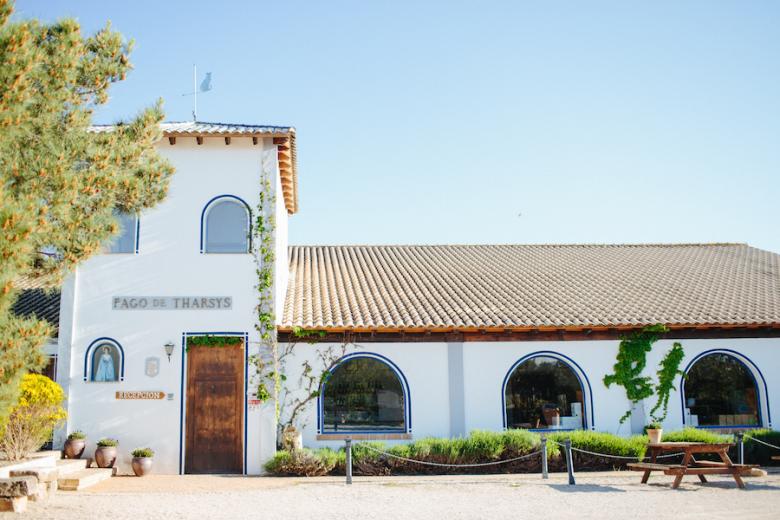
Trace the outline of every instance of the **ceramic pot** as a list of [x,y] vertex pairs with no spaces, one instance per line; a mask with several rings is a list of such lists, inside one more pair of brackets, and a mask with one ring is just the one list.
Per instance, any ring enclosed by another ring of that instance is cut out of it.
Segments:
[[70,459],[80,459],[85,449],[86,443],[86,439],[66,439],[63,450],[65,458]]
[[95,461],[98,467],[103,468],[112,468],[116,462],[117,452],[117,447],[113,446],[99,446],[95,451]]
[[151,472],[153,459],[150,457],[134,457],[132,460],[132,468],[136,476],[143,477]]
[[664,429],[647,429],[647,434],[649,438],[649,444],[657,444],[661,442],[662,434]]
[[299,450],[303,448],[302,438],[302,432],[297,430],[295,427],[289,426],[284,429],[282,436],[282,445],[284,450],[289,451]]

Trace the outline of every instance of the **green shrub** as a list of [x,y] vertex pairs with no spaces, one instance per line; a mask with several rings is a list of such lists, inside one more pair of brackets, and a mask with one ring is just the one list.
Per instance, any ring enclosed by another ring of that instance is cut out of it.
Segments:
[[147,448],[140,448],[134,449],[131,453],[133,457],[140,458],[150,458],[154,456],[154,452],[151,448],[145,447]]
[[646,436],[642,435],[637,435],[629,437],[622,437],[608,433],[583,430],[577,430],[566,432],[554,432],[548,435],[548,438],[561,444],[568,438],[571,439],[572,447],[592,452],[625,457],[633,457],[640,458],[644,457],[648,440]]
[[321,476],[328,475],[336,466],[340,458],[338,453],[328,448],[316,449],[318,450],[303,449],[291,451],[278,451],[270,461],[265,464],[265,469],[272,474],[280,475],[301,476]]
[[70,433],[67,438],[69,440],[83,440],[87,437],[85,433],[79,430],[77,430]]
[[681,430],[669,432],[664,432],[662,440],[665,442],[693,442],[716,443],[733,442],[733,436],[720,434],[704,429],[700,429],[691,427],[687,427]]
[[118,446],[119,442],[118,440],[110,438],[103,438],[99,440],[96,443],[98,447],[114,447]]
[[0,427],[0,451],[4,452],[8,460],[15,461],[22,460],[29,454],[35,451],[51,437],[54,428],[66,417],[66,413],[61,405],[64,399],[64,393],[61,387],[46,376],[31,374],[25,374],[21,381],[18,399],[7,418]]
[[744,443],[744,454],[746,463],[753,463],[763,465],[778,465],[779,461],[773,461],[771,457],[780,455],[780,450],[767,446],[753,440],[752,437],[775,446],[780,446],[780,431],[767,429],[758,429],[745,432]]
[[[384,452],[397,457],[430,462],[457,464],[471,464],[511,459],[540,450],[541,436],[535,432],[511,429],[503,432],[475,431],[463,438],[424,438],[408,443],[389,446],[381,442],[361,442],[353,444],[353,469],[356,475],[482,473],[539,471],[540,458],[534,457],[521,461],[478,468],[446,468],[424,465],[393,458],[376,451]],[[548,456],[550,460],[550,471],[566,471],[561,447],[565,439],[570,439],[574,448],[596,453],[640,459],[645,456],[648,439],[645,435],[622,437],[607,433],[581,430],[545,433],[548,439]],[[300,450],[294,453],[280,452],[265,466],[270,473],[280,475],[308,475],[343,474],[345,469],[345,453],[343,448],[337,451],[326,449]],[[710,443],[733,442],[733,436],[694,428],[665,433],[663,440],[671,442],[706,442]],[[631,460],[615,460],[574,451],[575,469],[582,471],[621,468]],[[774,454],[772,449],[745,437],[745,460],[749,463],[766,464]],[[780,432],[768,430],[754,430],[747,434],[776,445],[780,445]]]

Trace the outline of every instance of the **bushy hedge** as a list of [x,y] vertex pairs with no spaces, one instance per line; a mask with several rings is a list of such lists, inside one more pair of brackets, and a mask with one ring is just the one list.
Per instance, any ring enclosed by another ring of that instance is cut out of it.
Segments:
[[[424,438],[405,444],[387,445],[381,442],[358,442],[353,445],[353,474],[359,475],[518,473],[539,472],[541,464],[540,456],[512,462],[482,467],[450,468],[432,466],[406,461],[395,457],[447,464],[473,464],[511,459],[532,453],[541,449],[541,437],[538,433],[525,430],[509,430],[504,432],[474,431],[466,438]],[[622,437],[607,433],[587,431],[547,432],[549,465],[550,471],[566,471],[561,446],[566,438],[570,439],[574,448],[597,453],[640,459],[645,456],[648,438],[644,435]],[[266,465],[266,470],[274,475],[299,476],[343,475],[345,471],[345,453],[343,448],[337,451],[329,448],[299,450],[292,453],[280,450]],[[623,468],[631,459],[616,460],[573,451],[574,467],[578,471],[614,469]],[[733,442],[733,437],[693,428],[666,433],[663,441],[694,442]],[[745,438],[745,462],[767,465],[771,461],[772,449]],[[755,430],[748,434],[772,444],[780,445],[780,432],[768,430]],[[391,454],[385,455],[375,450]]]

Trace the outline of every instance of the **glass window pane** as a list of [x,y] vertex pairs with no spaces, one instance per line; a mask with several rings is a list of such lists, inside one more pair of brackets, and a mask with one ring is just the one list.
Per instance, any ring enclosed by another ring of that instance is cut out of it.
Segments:
[[137,219],[136,215],[123,213],[116,215],[120,228],[120,233],[109,243],[108,250],[109,253],[135,253],[136,229],[136,223]]
[[246,207],[238,202],[226,200],[215,203],[208,211],[206,219],[206,240],[205,251],[211,253],[248,253],[248,217]]
[[522,428],[526,429],[547,428],[579,429],[584,426],[583,399],[583,392],[577,376],[567,364],[555,358],[541,356],[530,359],[518,366],[511,375],[507,383],[505,397],[507,428]]
[[394,371],[383,362],[370,358],[355,358],[340,364],[325,382],[323,432],[354,431],[406,431],[404,394],[401,382]]
[[690,420],[693,425],[708,426],[759,425],[756,385],[752,375],[746,367],[734,357],[726,354],[710,354],[697,361],[689,371],[685,383],[686,412],[691,414]]

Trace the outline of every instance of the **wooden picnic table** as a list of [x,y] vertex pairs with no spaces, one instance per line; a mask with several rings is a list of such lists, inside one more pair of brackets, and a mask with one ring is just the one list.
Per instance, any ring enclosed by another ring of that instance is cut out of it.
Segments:
[[[727,451],[732,447],[733,443],[668,442],[653,444],[648,444],[648,452],[651,462],[640,462],[628,464],[629,469],[644,472],[641,482],[646,484],[652,471],[657,471],[676,476],[671,488],[678,489],[684,475],[697,475],[703,484],[707,482],[705,475],[719,474],[732,476],[739,488],[744,489],[745,485],[741,477],[757,465],[736,464],[732,462]],[[657,458],[664,453],[680,453],[684,456],[681,464],[663,464],[657,463]],[[721,462],[713,461],[696,460],[695,455],[716,454],[720,457]]]

